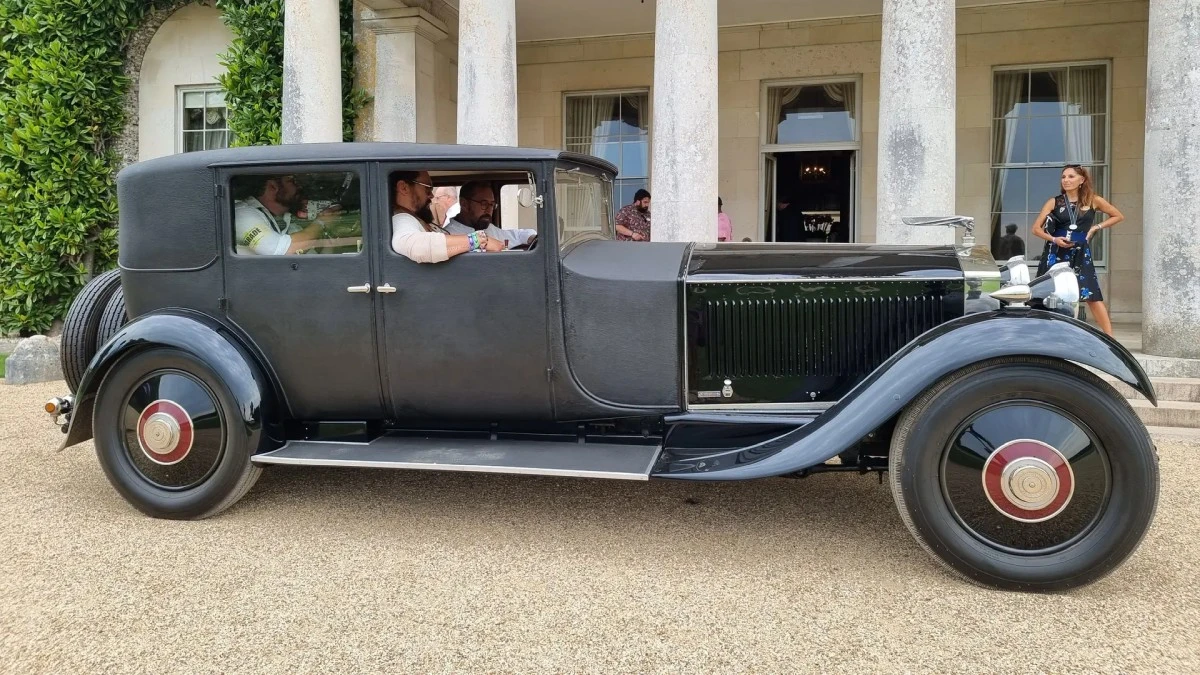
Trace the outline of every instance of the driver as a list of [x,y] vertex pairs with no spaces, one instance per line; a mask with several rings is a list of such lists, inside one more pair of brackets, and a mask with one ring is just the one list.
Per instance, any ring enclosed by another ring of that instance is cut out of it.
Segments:
[[295,254],[314,246],[321,235],[327,219],[341,211],[340,205],[333,205],[325,209],[307,227],[293,221],[293,213],[305,209],[306,201],[292,175],[278,176],[251,176],[238,179],[249,183],[251,196],[236,202],[234,212],[235,243],[238,254],[279,255]]
[[447,222],[445,230],[453,234],[468,234],[479,231],[485,232],[489,238],[503,241],[506,249],[531,245],[536,239],[537,231],[533,229],[501,229],[492,222],[493,213],[497,204],[492,187],[487,183],[473,180],[462,187],[459,194],[460,212]]

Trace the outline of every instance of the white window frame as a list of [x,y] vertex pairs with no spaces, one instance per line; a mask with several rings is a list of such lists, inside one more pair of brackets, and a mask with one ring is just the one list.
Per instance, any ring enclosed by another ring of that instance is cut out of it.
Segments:
[[[213,84],[199,84],[197,85],[180,85],[176,87],[176,101],[175,124],[175,154],[180,154],[184,152],[184,96],[188,93],[198,93],[221,92],[225,91],[219,85]],[[232,133],[228,126],[228,105],[226,105],[226,128],[227,136]]]
[[[766,154],[799,151],[847,150],[855,152],[855,164],[850,207],[852,226],[850,230],[851,243],[859,241],[860,230],[862,157],[863,95],[862,74],[766,80],[760,84],[760,139],[757,224],[757,241],[765,241],[766,187],[764,183],[766,171]],[[783,87],[808,86],[851,83],[855,86],[854,140],[828,143],[770,144],[766,142],[770,124],[774,121],[768,119],[767,108],[769,89]]]
[[[989,188],[991,184],[991,171],[1002,169],[1060,168],[1067,162],[1030,162],[1019,164],[996,164],[991,154],[995,144],[996,124],[997,120],[994,101],[995,93],[995,74],[999,72],[1029,72],[1075,67],[1104,66],[1106,91],[1105,112],[1105,160],[1097,165],[1105,168],[1104,184],[1095,186],[1096,192],[1102,196],[1110,196],[1113,164],[1112,128],[1113,68],[1112,59],[1094,59],[1090,60],[1066,61],[995,66],[991,69],[989,87]],[[1094,267],[1107,272],[1109,253],[1111,248],[1110,233],[1107,229],[1100,232],[1103,243],[1103,256],[1094,260]],[[1026,251],[1027,262],[1032,266],[1037,265],[1037,256],[1041,255],[1040,251]],[[990,221],[995,197],[989,191],[988,216]]]
[[[651,89],[647,87],[641,88],[634,87],[618,89],[588,90],[563,92],[561,104],[562,116],[562,144],[561,149],[566,150],[568,146],[567,141],[567,102],[569,98],[589,96],[621,96],[633,94],[645,94],[647,102],[647,158],[646,189],[649,190],[653,180],[653,98]],[[618,194],[616,183],[623,179],[618,166],[618,171],[613,181],[614,197]],[[624,206],[613,203],[614,209]]]

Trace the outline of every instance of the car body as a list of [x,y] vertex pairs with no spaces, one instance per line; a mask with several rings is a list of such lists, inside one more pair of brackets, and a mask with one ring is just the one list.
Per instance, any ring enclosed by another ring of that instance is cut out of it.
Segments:
[[[202,518],[228,507],[248,489],[261,468],[275,464],[485,471],[628,479],[735,480],[839,471],[887,471],[905,522],[918,540],[952,569],[980,583],[1015,589],[1060,589],[1086,583],[1110,571],[1133,551],[1152,518],[1158,482],[1153,444],[1125,400],[1083,366],[1109,374],[1154,401],[1153,386],[1135,359],[1113,339],[1070,317],[1079,293],[1071,273],[1014,279],[982,247],[791,244],[643,243],[612,241],[614,167],[597,158],[552,150],[397,144],[332,144],[250,148],[190,153],[135,164],[120,173],[120,290],[129,321],[96,345],[73,395],[48,405],[64,417],[65,447],[93,438],[112,484],[137,508],[159,517]],[[442,263],[418,265],[390,247],[396,172],[423,170],[440,186],[482,179],[499,195],[494,217],[537,230],[537,242],[528,250],[464,254]],[[249,255],[240,218],[249,201],[236,192],[286,175],[304,195],[282,218],[299,228],[321,203],[342,202],[343,232],[333,237],[325,225],[313,255]]]

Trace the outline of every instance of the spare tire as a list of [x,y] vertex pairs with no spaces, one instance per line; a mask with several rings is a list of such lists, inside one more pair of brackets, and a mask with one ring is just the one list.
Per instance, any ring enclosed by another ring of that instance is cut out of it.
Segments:
[[60,358],[64,378],[71,393],[75,392],[96,349],[96,337],[99,324],[107,304],[113,293],[120,285],[120,270],[111,270],[98,275],[86,284],[73,301],[66,316],[61,337]]
[[122,288],[118,287],[114,292],[103,310],[96,334],[95,346],[97,350],[108,342],[128,321],[125,302]]

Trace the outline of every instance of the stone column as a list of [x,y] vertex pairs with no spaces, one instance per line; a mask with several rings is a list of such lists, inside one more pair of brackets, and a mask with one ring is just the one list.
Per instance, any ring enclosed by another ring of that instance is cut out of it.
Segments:
[[956,44],[954,0],[883,0],[879,119],[876,241],[897,244],[941,244],[953,242],[954,232],[944,228],[919,228],[902,225],[901,217],[953,215],[955,210]]
[[652,214],[651,238],[655,241],[717,241],[716,207],[718,184],[718,37],[717,0],[658,0],[656,6],[653,95]]
[[341,142],[342,136],[341,52],[338,0],[284,0],[284,44],[282,138],[283,143]]
[[461,0],[459,4],[457,134],[458,143],[467,144],[516,146],[517,142],[517,88],[515,12],[515,0]]
[[434,76],[434,44],[448,37],[444,24],[420,8],[380,10],[364,10],[363,26],[375,34],[375,72],[372,113],[372,141],[431,142],[436,138],[436,100]]
[[1155,355],[1200,359],[1200,244],[1200,222],[1190,213],[1200,198],[1200,0],[1150,0],[1144,169],[1142,334],[1144,352]]

